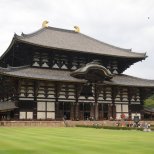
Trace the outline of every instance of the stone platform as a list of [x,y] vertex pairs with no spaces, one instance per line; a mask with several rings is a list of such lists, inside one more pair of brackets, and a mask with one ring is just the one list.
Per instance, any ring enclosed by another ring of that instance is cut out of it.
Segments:
[[[117,123],[119,123],[121,127],[123,125],[121,124],[133,123],[133,121],[111,121],[107,120],[101,121],[76,121],[66,120],[65,122],[63,121],[0,121],[0,127],[26,127],[24,126],[29,127],[75,127],[77,125],[83,125],[88,126],[89,124],[89,126],[93,125],[108,126],[116,126]],[[140,123],[146,122],[147,123],[151,123],[149,124],[154,125],[154,121],[140,121]]]

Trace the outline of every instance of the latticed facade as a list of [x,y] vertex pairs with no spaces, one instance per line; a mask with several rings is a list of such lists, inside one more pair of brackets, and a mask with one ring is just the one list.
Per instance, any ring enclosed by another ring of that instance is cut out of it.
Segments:
[[131,119],[136,113],[143,119],[143,103],[144,99],[151,95],[154,89],[154,81],[134,77],[122,74],[123,72],[133,64],[139,61],[143,60],[147,57],[145,53],[139,53],[133,52],[129,49],[124,49],[107,44],[75,31],[61,29],[50,27],[46,27],[27,35],[22,33],[21,36],[15,34],[10,45],[6,51],[1,57],[0,62],[1,67],[0,72],[0,120],[62,120],[63,118],[73,120],[82,120],[93,119],[97,120],[112,119],[120,119],[122,114],[124,114],[126,118]]

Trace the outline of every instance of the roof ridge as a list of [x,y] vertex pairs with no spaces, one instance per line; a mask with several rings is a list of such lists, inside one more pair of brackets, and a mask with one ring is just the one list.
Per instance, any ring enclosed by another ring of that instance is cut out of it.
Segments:
[[17,35],[19,37],[24,37],[28,38],[29,37],[34,36],[48,29],[50,30],[54,30],[63,32],[67,32],[76,34],[81,35],[89,39],[101,44],[106,45],[113,48],[118,49],[124,52],[129,52],[134,53],[132,54],[145,55],[146,57],[146,53],[143,53],[131,52],[132,50],[133,49],[127,49],[115,46],[116,45],[112,45],[105,42],[99,40],[87,35],[82,33],[78,33],[73,30],[71,30],[59,28],[48,26],[49,27],[45,27],[38,30],[32,33],[26,34],[25,34],[22,32],[21,36]]
[[41,28],[36,31],[32,32],[33,33],[26,34],[22,32],[21,35],[22,36],[20,36],[16,34],[17,37],[24,37],[28,38],[29,37],[34,36],[44,31],[49,29],[50,30],[54,30],[66,32],[75,33],[77,33],[72,30],[63,29],[59,28],[53,27],[48,26],[48,27]]
[[25,38],[29,37],[34,36],[44,31],[45,29],[46,28],[42,28],[38,29],[38,30],[28,34],[26,34],[22,32],[21,35],[22,36],[17,35],[20,37],[27,37]]
[[9,72],[18,70],[26,68],[27,68],[31,65],[23,65],[25,66],[12,67],[14,66],[9,66],[6,68],[0,67],[0,71],[4,72],[3,71]]
[[61,28],[51,27],[47,27],[48,29],[52,29],[60,31],[68,32],[72,32],[80,35],[84,35],[83,36],[88,38],[97,42],[102,43],[111,47],[112,47],[123,50],[130,51],[131,51],[131,49],[127,49],[119,47],[112,45],[109,44],[94,38],[85,34],[79,32],[79,33],[76,32],[72,30],[63,29]]
[[60,31],[66,32],[75,33],[75,34],[78,33],[73,30],[66,29],[53,27],[49,26],[45,28],[48,29]]

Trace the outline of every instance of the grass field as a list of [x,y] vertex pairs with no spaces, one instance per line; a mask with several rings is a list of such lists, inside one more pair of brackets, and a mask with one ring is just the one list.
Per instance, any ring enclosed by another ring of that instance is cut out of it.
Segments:
[[0,154],[154,154],[154,132],[129,131],[119,130],[108,130],[88,128],[25,128],[27,127],[13,128],[14,127],[9,128],[1,127],[0,130]]

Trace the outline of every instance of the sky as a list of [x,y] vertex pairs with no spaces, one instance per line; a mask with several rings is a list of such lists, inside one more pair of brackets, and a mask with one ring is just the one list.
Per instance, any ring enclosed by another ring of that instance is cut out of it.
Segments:
[[125,74],[132,75],[138,77],[150,79],[154,79],[154,0],[0,0],[0,56],[6,50],[10,43],[14,34],[16,32],[19,36],[22,32],[26,34],[31,33],[41,28],[42,22],[45,20],[49,21],[49,26],[72,30],[75,25],[79,26],[82,33],[104,42],[120,47],[130,49],[135,52],[146,52],[148,58],[140,62],[136,63],[124,72]]

